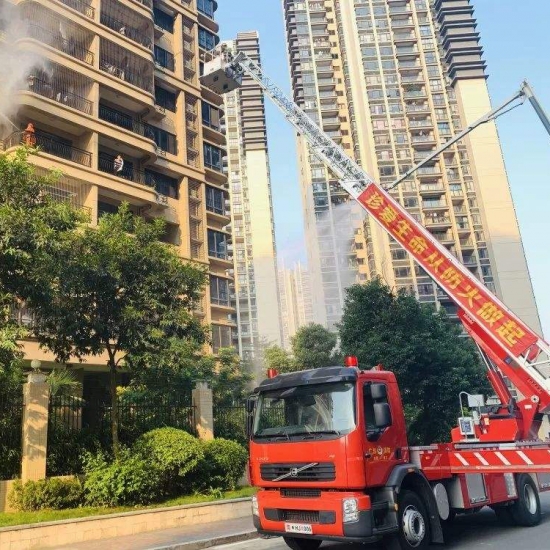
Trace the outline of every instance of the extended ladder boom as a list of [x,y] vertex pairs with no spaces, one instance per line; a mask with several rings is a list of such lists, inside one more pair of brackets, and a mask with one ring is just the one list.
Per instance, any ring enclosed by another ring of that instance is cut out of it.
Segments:
[[490,357],[496,355],[510,367],[506,373],[514,384],[533,389],[526,397],[538,405],[539,412],[550,412],[550,382],[544,368],[550,368],[550,346],[545,342],[506,307],[427,230],[410,215],[393,197],[380,186],[307,116],[246,54],[240,52],[234,57],[225,52],[205,65],[203,83],[220,94],[240,86],[243,73],[253,79],[280,109],[286,118],[307,141],[313,151],[331,170],[337,177],[341,186],[377,221],[379,225],[411,254],[417,262],[466,314],[464,318],[473,326],[483,348],[491,350]]

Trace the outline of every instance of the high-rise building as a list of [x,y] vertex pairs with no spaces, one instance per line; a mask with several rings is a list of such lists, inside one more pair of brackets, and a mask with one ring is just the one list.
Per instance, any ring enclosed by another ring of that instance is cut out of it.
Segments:
[[313,322],[313,308],[312,304],[310,283],[308,271],[298,262],[293,268],[289,269],[282,266],[279,270],[279,282],[281,301],[282,322],[283,334],[283,347],[289,351],[291,348],[291,339],[295,335],[299,328]]
[[[214,0],[182,0],[177,2],[158,0],[68,0],[34,1],[4,0],[2,21],[3,34],[2,55],[19,59],[19,73],[13,77],[14,97],[12,106],[0,103],[7,112],[0,123],[4,125],[3,148],[8,151],[20,144],[22,131],[30,121],[35,127],[35,140],[41,151],[31,156],[31,162],[41,169],[60,168],[64,175],[54,194],[88,210],[92,225],[105,213],[115,212],[124,200],[138,217],[166,219],[167,225],[165,241],[176,246],[183,261],[192,261],[207,268],[210,274],[210,289],[196,314],[212,325],[213,350],[234,345],[234,309],[230,299],[229,286],[232,282],[230,215],[224,204],[228,194],[223,162],[225,141],[220,122],[223,99],[199,83],[201,49],[208,50],[216,44],[218,27],[214,15],[217,4]],[[25,347],[27,358],[51,362],[53,358],[30,342]],[[103,359],[89,358],[86,365],[101,365]],[[9,136],[6,115],[17,130]]]
[[[471,0],[366,0],[351,2],[335,0],[283,0],[294,99],[311,117],[381,184],[386,186],[491,108],[483,59]],[[409,212],[529,325],[540,332],[539,319],[495,124],[485,124],[423,167],[391,192]],[[309,262],[314,296],[315,320],[331,326],[341,316],[344,286],[351,281],[362,281],[379,274],[390,286],[409,289],[421,300],[456,315],[456,307],[407,254],[369,219],[359,223],[353,206],[341,215],[341,203],[347,199],[334,178],[299,137],[299,157]],[[345,234],[346,225],[355,235]]]
[[[258,369],[261,363],[262,355],[261,351],[266,344],[282,344],[282,333],[272,201],[264,100],[261,88],[250,78],[245,77],[241,88],[225,95],[225,127],[228,149],[227,162],[229,179],[235,267],[235,284],[234,305],[237,313],[238,335],[238,348],[243,358],[249,361]],[[234,40],[226,43],[232,51],[243,51],[252,59],[260,64],[260,46],[258,32],[240,32]]]

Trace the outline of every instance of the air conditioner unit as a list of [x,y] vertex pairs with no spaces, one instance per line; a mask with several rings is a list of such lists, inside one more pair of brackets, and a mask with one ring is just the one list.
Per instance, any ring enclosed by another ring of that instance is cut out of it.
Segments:
[[226,269],[225,272],[228,277],[233,276],[234,274],[234,269]]
[[226,232],[230,232],[232,228],[231,224],[229,224],[227,225],[222,227],[222,230]]
[[231,201],[229,199],[225,199],[225,201],[224,202],[226,207],[230,207],[231,205]]

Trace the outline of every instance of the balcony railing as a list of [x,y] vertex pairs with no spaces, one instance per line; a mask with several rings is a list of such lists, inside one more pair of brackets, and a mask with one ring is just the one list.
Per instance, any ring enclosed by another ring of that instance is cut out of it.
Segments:
[[15,132],[3,141],[3,149],[6,150],[13,147],[25,144],[39,147],[41,151],[76,163],[84,166],[91,167],[91,153],[73,146],[71,143],[52,134],[36,130],[33,141],[27,139],[28,135],[24,132]]
[[148,8],[151,9],[153,8],[153,0],[136,0]]
[[68,55],[84,62],[92,66],[94,62],[94,54],[83,46],[79,44],[73,39],[64,39],[60,34],[56,34],[49,30],[34,24],[29,24],[28,29],[28,36],[41,42],[51,46]]
[[71,107],[87,114],[92,114],[93,103],[85,98],[71,92],[67,90],[67,86],[63,83],[54,81],[52,82],[47,82],[32,75],[27,78],[27,88],[29,91]]
[[83,0],[59,0],[64,4],[72,8],[86,16],[91,19],[95,19],[95,10],[92,5],[87,2]]
[[109,173],[126,180],[145,185],[147,185],[145,173],[137,169],[135,169],[131,163],[125,162],[123,169],[120,171],[115,171],[114,164],[114,157],[103,153],[100,153],[98,160],[98,170],[105,173]]
[[106,56],[102,56],[100,60],[100,70],[101,70],[148,92],[152,92],[152,81],[151,79],[140,76],[140,74],[122,66],[122,61],[117,61]]
[[122,35],[127,37],[131,40],[149,49],[152,49],[153,43],[152,36],[149,36],[140,30],[130,26],[121,20],[117,19],[106,13],[102,12],[101,11],[100,22],[104,25]]
[[99,117],[100,119],[145,137],[154,141],[155,134],[151,126],[143,122],[139,119],[105,105],[99,104]]
[[91,167],[91,161],[92,157],[91,153],[73,146],[70,144],[51,134],[38,131],[36,133],[36,144],[43,151],[58,157],[63,158],[84,166]]

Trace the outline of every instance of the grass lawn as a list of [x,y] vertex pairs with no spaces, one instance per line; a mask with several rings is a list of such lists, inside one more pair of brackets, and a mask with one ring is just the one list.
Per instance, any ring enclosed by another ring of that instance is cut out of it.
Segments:
[[[153,504],[146,506],[133,506],[111,508],[103,507],[84,507],[75,509],[59,510],[46,510],[34,512],[26,512],[0,513],[0,528],[19,525],[87,517],[92,516],[103,515],[149,509],[162,508],[166,507],[207,502],[218,500],[215,496],[203,495],[190,495],[176,498],[160,503]],[[252,496],[257,490],[252,487],[246,487],[237,490],[224,493],[224,499],[232,499]]]

